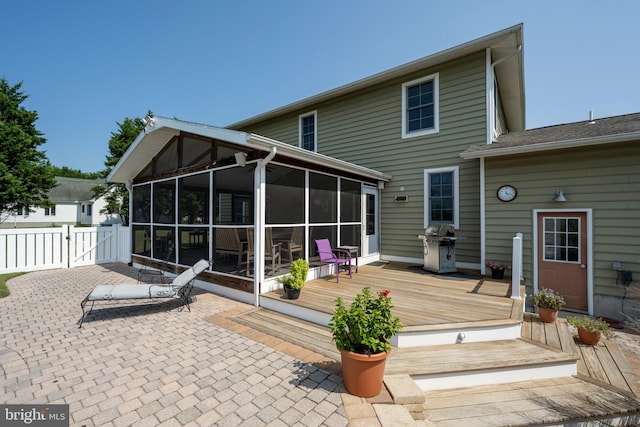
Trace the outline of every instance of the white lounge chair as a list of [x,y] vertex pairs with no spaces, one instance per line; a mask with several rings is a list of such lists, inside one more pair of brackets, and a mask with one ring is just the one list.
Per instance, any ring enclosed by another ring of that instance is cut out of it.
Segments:
[[[189,299],[193,286],[193,282],[198,275],[208,268],[210,264],[207,260],[202,259],[173,279],[170,284],[134,284],[100,285],[96,286],[93,290],[81,303],[83,313],[79,323],[80,328],[84,320],[89,313],[91,312],[96,301],[116,301],[134,299],[178,298],[180,298],[180,307],[186,305],[190,312]],[[85,313],[85,305],[91,301],[91,308]]]

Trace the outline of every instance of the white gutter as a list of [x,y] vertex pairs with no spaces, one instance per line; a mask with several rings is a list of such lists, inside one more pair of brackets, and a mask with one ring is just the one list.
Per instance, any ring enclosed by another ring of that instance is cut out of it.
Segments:
[[492,144],[490,149],[486,149],[475,151],[463,152],[459,155],[464,159],[475,159],[520,154],[533,153],[560,149],[575,148],[596,145],[640,140],[640,132],[634,132],[632,133],[585,138],[581,138],[573,140],[555,141],[528,144],[524,145],[508,146],[496,148],[497,144]]
[[[254,172],[254,183],[255,195],[254,218],[256,218],[254,232],[254,242],[253,247],[255,248],[253,256],[254,260],[254,306],[258,307],[260,304],[260,284],[264,282],[264,264],[265,240],[264,236],[265,232],[266,215],[264,207],[266,200],[265,194],[266,190],[265,186],[266,178],[265,168],[270,161],[274,158],[277,152],[277,148],[272,146],[268,155],[257,162],[257,166]],[[249,260],[247,260],[247,268],[249,268]]]

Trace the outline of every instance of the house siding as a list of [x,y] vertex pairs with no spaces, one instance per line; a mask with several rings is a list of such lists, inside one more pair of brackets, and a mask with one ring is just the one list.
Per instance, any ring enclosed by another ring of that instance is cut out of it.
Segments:
[[[462,160],[458,154],[470,145],[486,143],[486,105],[485,52],[483,51],[433,68],[429,68],[378,85],[367,90],[339,98],[261,123],[255,123],[240,130],[252,132],[298,146],[298,115],[313,110],[317,111],[318,152],[391,175],[392,179],[381,193],[381,252],[383,256],[422,258],[422,246],[417,237],[424,229],[424,169],[459,166],[460,192],[460,228],[457,233],[465,238],[457,242],[457,262],[480,264],[479,217],[479,165],[476,160]],[[402,83],[439,72],[439,133],[421,137],[402,139]],[[394,195],[409,195],[409,203],[394,203]]]
[[[510,260],[511,238],[518,232],[524,232],[524,275],[529,295],[533,285],[533,209],[591,209],[593,217],[593,274],[595,314],[608,315],[606,307],[598,307],[598,300],[602,297],[620,297],[624,295],[624,287],[616,285],[616,273],[612,268],[612,261],[620,261],[624,270],[632,271],[635,281],[640,275],[640,229],[637,225],[640,213],[640,141],[574,149],[486,159],[486,206],[487,258]],[[516,186],[519,195],[512,203],[500,203],[496,197],[496,191],[499,186],[507,183]],[[569,201],[563,203],[551,202],[556,190],[562,188]]]

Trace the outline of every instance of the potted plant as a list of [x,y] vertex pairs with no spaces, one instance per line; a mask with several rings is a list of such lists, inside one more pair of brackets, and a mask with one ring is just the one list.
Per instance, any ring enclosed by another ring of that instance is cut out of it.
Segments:
[[367,286],[354,299],[348,308],[340,297],[335,300],[335,310],[329,325],[331,329],[333,340],[341,354],[342,370],[345,387],[352,394],[362,397],[371,397],[377,395],[382,387],[386,359],[390,352],[391,348],[388,340],[400,330],[402,326],[399,318],[392,315],[391,310],[393,306],[387,289],[374,294]]
[[309,268],[309,263],[303,259],[297,259],[291,263],[289,274],[276,279],[278,283],[282,284],[288,299],[298,299],[300,292],[306,281]]
[[567,318],[568,323],[577,328],[579,339],[583,344],[592,345],[596,345],[599,341],[601,336],[603,335],[608,338],[614,338],[615,336],[614,332],[607,322],[600,318],[597,319],[585,316],[581,317],[575,317],[571,316]]
[[492,273],[492,278],[495,279],[504,279],[504,275],[505,269],[507,269],[510,267],[508,265],[497,262],[492,261],[488,259],[486,260],[485,261],[485,265],[489,267],[491,269]]
[[566,304],[564,299],[560,294],[553,290],[548,288],[540,290],[532,297],[533,304],[537,307],[540,320],[545,323],[551,323],[555,322],[557,318],[558,310]]

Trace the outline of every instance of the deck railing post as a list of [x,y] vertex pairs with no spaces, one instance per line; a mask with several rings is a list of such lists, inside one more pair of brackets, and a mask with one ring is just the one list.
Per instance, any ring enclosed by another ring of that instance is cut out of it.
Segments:
[[522,233],[518,233],[513,239],[512,260],[512,292],[511,299],[520,299],[520,286],[522,275],[523,254],[522,249],[522,241],[523,237]]

